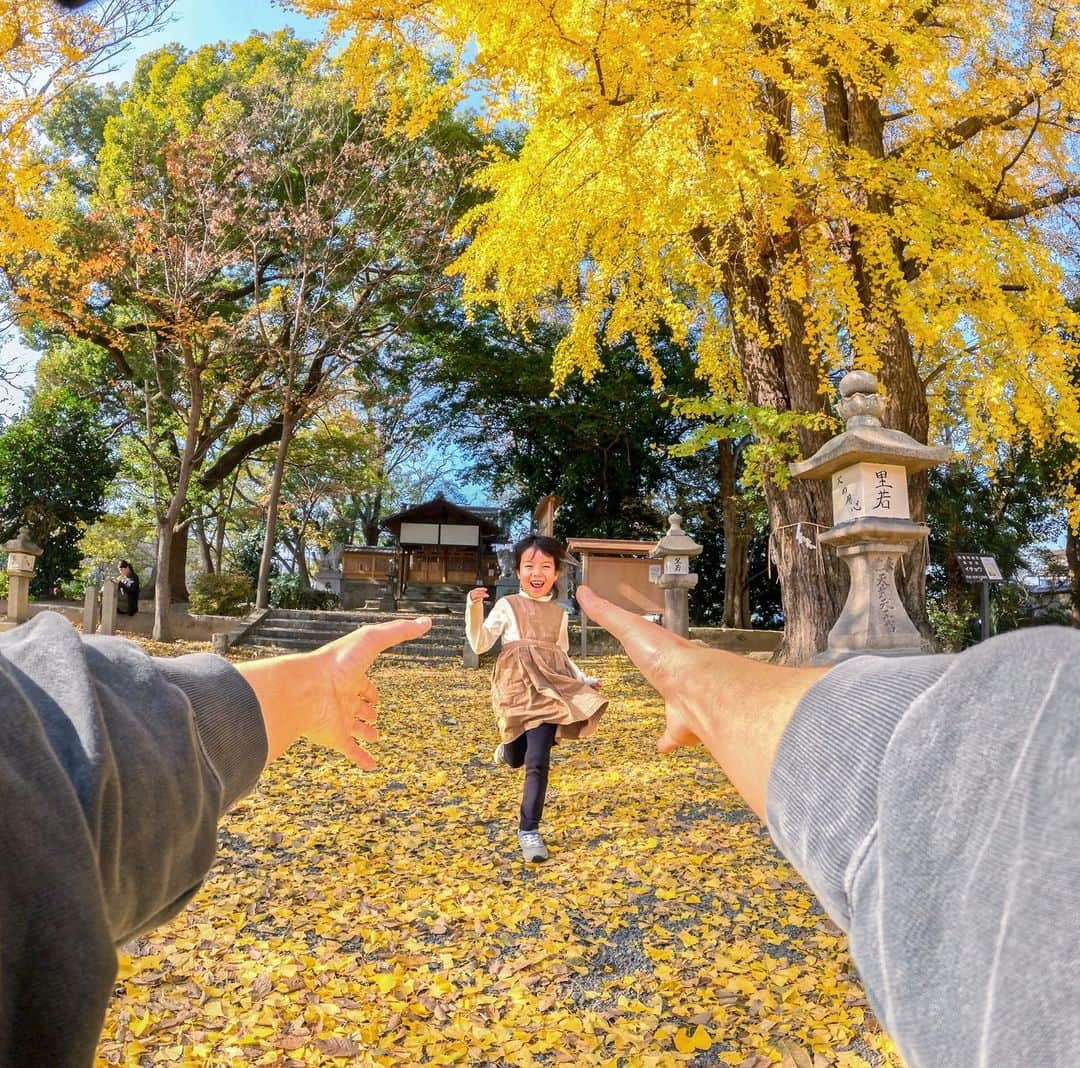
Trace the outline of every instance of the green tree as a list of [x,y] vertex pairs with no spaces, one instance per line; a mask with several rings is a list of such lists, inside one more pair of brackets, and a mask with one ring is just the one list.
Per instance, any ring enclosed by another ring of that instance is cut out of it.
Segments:
[[[557,393],[552,392],[549,360],[562,332],[556,326],[535,325],[525,338],[503,328],[491,316],[481,315],[470,323],[452,309],[436,324],[431,322],[424,343],[433,357],[433,376],[443,391],[439,406],[454,423],[458,443],[471,462],[470,476],[498,497],[511,513],[530,514],[541,497],[553,492],[564,500],[555,518],[561,536],[653,538],[665,527],[665,504],[674,501],[673,482],[677,465],[666,452],[686,431],[686,425],[651,388],[651,378],[630,344],[608,352],[606,366],[587,383],[581,375],[571,376]],[[693,368],[685,352],[659,341],[655,348],[673,380],[688,381]]]
[[336,515],[336,502],[368,489],[378,477],[372,462],[374,455],[373,443],[364,426],[347,410],[319,414],[311,427],[298,432],[290,449],[283,476],[279,523],[279,537],[292,559],[293,569],[303,590],[311,587],[308,561],[313,539],[316,547],[327,549],[330,545],[322,536],[322,531],[331,529]]
[[365,356],[353,369],[347,397],[352,416],[364,429],[369,442],[370,477],[364,482],[350,487],[337,502],[330,524],[333,539],[345,543],[379,544],[382,518],[404,506],[452,489],[454,477],[461,464],[454,452],[453,420],[438,386],[432,386],[431,345],[417,342],[416,324]]
[[57,583],[70,579],[80,567],[81,557],[78,544],[85,527],[104,512],[106,491],[116,472],[116,462],[109,444],[109,430],[98,421],[92,404],[59,391],[34,395],[25,413],[0,432],[0,539],[12,538],[23,524],[28,526],[32,537],[43,549],[31,587],[32,594],[49,594]]
[[356,111],[332,62],[315,63],[308,45],[281,34],[187,53],[174,46],[144,58],[101,129],[101,143],[93,154],[94,129],[56,115],[49,129],[68,138],[54,153],[54,181],[40,209],[57,220],[59,253],[10,263],[21,313],[40,343],[57,342],[41,374],[70,383],[114,410],[126,433],[141,443],[158,526],[155,635],[166,637],[172,587],[182,582],[188,529],[202,505],[256,451],[279,444],[270,497],[278,493],[290,436],[328,398],[352,362],[396,332],[441,280],[450,224],[476,144],[451,119],[418,141],[385,134],[385,111]]
[[1030,450],[1004,447],[995,471],[989,472],[972,463],[958,463],[931,470],[929,479],[930,566],[928,572],[928,591],[937,613],[952,624],[955,633],[941,636],[953,647],[962,633],[966,641],[978,639],[978,588],[966,582],[956,558],[958,553],[978,553],[995,559],[1007,583],[1017,583],[1035,547],[1056,539],[1062,531],[1061,504],[1049,493],[1042,464]]

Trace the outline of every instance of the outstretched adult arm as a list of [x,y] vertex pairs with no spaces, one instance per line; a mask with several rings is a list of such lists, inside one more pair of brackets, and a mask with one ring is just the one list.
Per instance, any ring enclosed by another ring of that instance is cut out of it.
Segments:
[[428,630],[430,620],[399,622],[367,628],[309,654],[252,662],[239,669],[209,653],[155,660],[122,638],[81,638],[62,616],[46,613],[0,637],[0,1065],[59,1068],[90,1065],[116,970],[114,946],[176,913],[194,895],[213,859],[219,817],[253,786],[266,763],[302,734],[338,749],[364,767],[373,763],[354,738],[371,740],[377,693],[365,673],[379,650]]
[[1006,1064],[1073,1065],[1080,1045],[1080,719],[1080,631],[1044,627],[1007,634],[957,655],[902,658],[858,657],[815,676],[695,646],[579,588],[578,599],[590,618],[612,632],[668,704],[661,750],[701,740],[759,813],[765,811],[772,837],[850,937],[851,951],[873,1007],[911,1068],[993,1068]]
[[575,594],[587,616],[614,635],[647,679],[667,701],[667,724],[657,744],[663,753],[682,745],[704,744],[757,815],[765,819],[767,782],[780,738],[800,699],[825,675],[827,669],[778,667],[688,641],[611,604],[583,586]]

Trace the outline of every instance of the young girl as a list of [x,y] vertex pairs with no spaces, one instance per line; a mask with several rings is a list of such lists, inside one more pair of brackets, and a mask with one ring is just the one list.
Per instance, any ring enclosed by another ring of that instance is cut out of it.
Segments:
[[557,738],[576,739],[592,735],[608,702],[598,693],[599,681],[586,677],[568,656],[567,614],[551,594],[566,552],[556,539],[531,534],[514,545],[514,561],[521,592],[498,600],[485,621],[482,602],[489,596],[482,586],[469,591],[466,609],[466,636],[474,651],[481,654],[501,638],[503,643],[492,676],[492,698],[502,740],[492,758],[513,768],[526,767],[518,837],[525,861],[546,861],[548,852],[539,831],[548,780],[551,749]]

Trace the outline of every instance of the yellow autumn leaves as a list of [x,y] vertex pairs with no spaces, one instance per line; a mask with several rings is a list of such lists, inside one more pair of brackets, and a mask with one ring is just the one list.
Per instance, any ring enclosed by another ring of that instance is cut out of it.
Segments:
[[595,739],[556,747],[544,830],[553,856],[546,865],[526,865],[519,858],[515,832],[521,777],[488,761],[494,739],[486,671],[387,657],[373,671],[383,695],[377,771],[365,775],[337,757],[301,744],[270,770],[258,788],[223,824],[219,859],[195,902],[175,921],[130,946],[99,1050],[99,1064],[304,1065],[706,1065],[800,1068],[901,1066],[867,1009],[840,935],[712,762],[701,750],[659,758],[653,746],[663,712],[659,700],[622,656],[591,660],[614,704]]
[[[522,325],[553,312],[568,328],[552,359],[555,381],[599,367],[603,344],[628,335],[657,375],[648,340],[663,328],[694,347],[710,387],[722,397],[756,403],[775,388],[760,348],[829,391],[828,375],[855,365],[878,372],[887,392],[919,386],[895,426],[921,436],[963,417],[971,452],[991,464],[1001,441],[1080,441],[1080,415],[1067,369],[1078,357],[1073,225],[1060,209],[1080,199],[1075,156],[1076,115],[1080,106],[1080,7],[1075,3],[974,1],[928,9],[920,0],[833,5],[787,0],[710,0],[684,5],[652,0],[631,4],[478,0],[292,0],[305,13],[331,17],[346,72],[361,97],[382,91],[400,100],[404,126],[417,130],[442,106],[463,102],[516,129],[511,148],[494,156],[475,181],[485,194],[463,223],[468,239],[456,264],[467,303],[494,305],[508,322]],[[445,78],[430,80],[431,54],[439,54]],[[811,402],[789,397],[787,406],[809,410]]]

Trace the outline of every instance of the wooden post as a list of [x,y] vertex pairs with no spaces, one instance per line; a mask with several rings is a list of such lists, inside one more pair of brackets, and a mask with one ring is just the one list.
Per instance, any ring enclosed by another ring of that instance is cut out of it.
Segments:
[[[579,606],[581,639],[581,657],[587,656],[587,640],[588,618],[583,608]],[[582,554],[582,585],[588,585],[589,555],[587,551]]]

